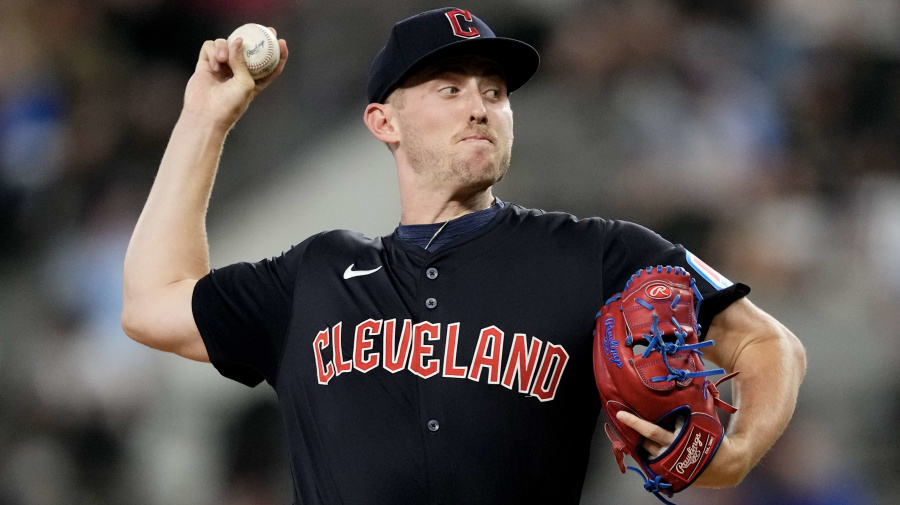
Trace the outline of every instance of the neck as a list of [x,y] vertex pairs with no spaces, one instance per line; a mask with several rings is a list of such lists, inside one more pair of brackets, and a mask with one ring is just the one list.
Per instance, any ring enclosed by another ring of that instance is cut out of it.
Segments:
[[429,224],[444,222],[490,207],[494,201],[491,185],[484,185],[464,187],[453,185],[451,181],[437,181],[420,175],[405,161],[405,157],[399,156],[397,160],[401,207],[400,225]]
[[401,191],[401,216],[400,223],[404,225],[419,224],[430,224],[449,221],[467,214],[488,208],[493,204],[494,198],[490,187],[475,193],[461,196],[450,192],[443,194],[439,192],[405,194]]

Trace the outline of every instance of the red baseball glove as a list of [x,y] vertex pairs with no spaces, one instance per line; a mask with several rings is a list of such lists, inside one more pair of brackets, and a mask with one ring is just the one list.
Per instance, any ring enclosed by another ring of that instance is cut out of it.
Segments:
[[[632,276],[622,292],[609,299],[598,314],[594,339],[594,372],[607,420],[605,430],[613,445],[613,451],[621,471],[625,474],[624,454],[632,456],[644,470],[628,467],[644,477],[646,489],[668,504],[663,495],[670,497],[693,483],[713,458],[724,436],[724,430],[716,411],[717,407],[732,413],[737,412],[735,408],[721,400],[716,386],[723,381],[732,378],[737,372],[725,376],[714,384],[708,380],[707,376],[724,373],[723,369],[705,370],[699,348],[714,345],[713,341],[700,342],[696,311],[702,298],[689,274],[683,268],[657,266],[640,270]],[[655,458],[643,448],[644,437],[618,420],[615,414],[622,409],[675,433],[675,440]]]

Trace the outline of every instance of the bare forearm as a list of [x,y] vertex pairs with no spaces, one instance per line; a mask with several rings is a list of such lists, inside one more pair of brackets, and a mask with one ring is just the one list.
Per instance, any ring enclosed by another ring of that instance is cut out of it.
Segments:
[[733,368],[742,371],[732,384],[734,403],[740,409],[732,416],[727,435],[737,444],[744,446],[748,471],[756,464],[781,435],[793,415],[800,385],[805,373],[806,362],[803,347],[790,331],[779,325],[763,329],[769,332],[764,336],[749,339],[751,343],[741,350]]
[[806,360],[804,348],[798,339],[785,326],[745,299],[738,301],[714,319],[709,335],[717,342],[708,352],[709,358],[729,371],[739,370],[740,374],[732,383],[734,402],[739,411],[731,417],[726,438],[709,470],[698,480],[698,484],[718,487],[734,485],[741,481],[774,444],[786,427],[793,414],[800,385],[805,374]]
[[206,211],[227,127],[188,113],[183,113],[174,129],[149,196],[134,231],[126,254],[124,268],[124,299],[138,299],[155,290],[185,279],[199,279],[209,270],[208,250],[205,222]]

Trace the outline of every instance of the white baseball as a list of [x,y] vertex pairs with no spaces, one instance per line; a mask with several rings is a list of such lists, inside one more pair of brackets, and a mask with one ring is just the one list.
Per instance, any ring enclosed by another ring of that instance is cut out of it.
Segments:
[[236,38],[242,38],[245,60],[252,77],[257,80],[265,77],[275,70],[280,60],[280,49],[278,41],[274,33],[266,27],[259,24],[250,23],[239,27],[227,38],[229,47]]

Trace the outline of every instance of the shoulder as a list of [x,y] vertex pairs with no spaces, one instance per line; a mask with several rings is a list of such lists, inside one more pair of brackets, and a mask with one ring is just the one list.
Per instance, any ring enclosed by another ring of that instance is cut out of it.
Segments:
[[334,254],[338,254],[342,252],[357,252],[369,248],[381,249],[383,241],[381,237],[374,238],[369,238],[361,233],[349,230],[339,229],[341,230],[326,230],[310,237],[292,248],[303,254],[310,252],[328,252]]
[[308,237],[302,241],[293,245],[279,255],[254,263],[244,262],[238,263],[221,268],[213,269],[211,273],[219,273],[224,270],[245,267],[252,269],[273,265],[287,272],[296,272],[300,265],[315,262],[320,259],[341,256],[342,251],[348,253],[361,251],[371,247],[380,247],[380,239],[370,239],[359,233],[347,230],[327,230]]
[[291,253],[294,257],[294,261],[299,265],[301,263],[309,267],[341,263],[342,264],[364,255],[378,254],[384,249],[382,237],[370,238],[358,232],[340,229],[324,231],[310,237],[301,243],[293,247]]
[[626,250],[640,250],[648,248],[657,248],[661,247],[666,248],[672,247],[673,244],[654,231],[642,225],[628,221],[618,220],[607,220],[604,225],[606,243],[610,247],[621,247]]
[[658,234],[652,230],[639,224],[623,220],[595,217],[580,218],[568,212],[554,211],[547,211],[540,209],[528,208],[510,202],[511,210],[510,224],[536,231],[543,231],[557,235],[573,234],[583,239],[587,236],[594,236],[601,240],[607,247],[620,246],[629,249],[658,246],[670,244]]
[[599,217],[580,218],[568,212],[556,211],[546,211],[541,209],[527,208],[510,202],[512,219],[512,223],[536,230],[543,230],[554,233],[569,233],[602,232],[608,221]]

